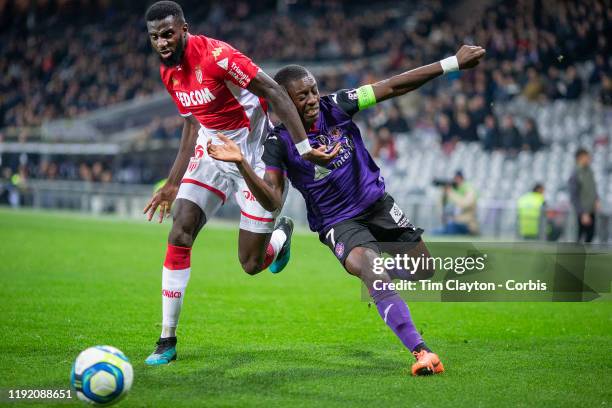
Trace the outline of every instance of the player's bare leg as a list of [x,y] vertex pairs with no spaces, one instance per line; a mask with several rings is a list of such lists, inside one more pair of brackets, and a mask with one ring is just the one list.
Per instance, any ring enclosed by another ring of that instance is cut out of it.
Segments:
[[402,342],[413,354],[418,361],[412,365],[412,375],[422,375],[442,373],[444,369],[439,357],[428,348],[413,323],[408,306],[394,290],[374,290],[374,282],[389,283],[393,281],[385,271],[381,274],[374,273],[374,259],[380,255],[371,248],[363,247],[356,247],[351,251],[344,264],[346,270],[351,274],[360,278],[367,287],[380,315],[385,322]]
[[188,200],[182,199],[176,199],[173,210],[173,224],[168,239],[168,247],[162,275],[162,331],[155,351],[144,361],[150,365],[166,364],[176,359],[176,331],[186,287],[190,276],[190,261],[191,249],[198,233],[206,222],[206,216],[199,206]]
[[[397,249],[393,248],[385,249],[385,252],[389,253],[393,258],[396,255],[406,255],[410,258],[417,258],[421,257],[428,260],[431,256],[429,251],[424,241],[420,240],[416,242],[404,242],[400,239],[394,245]],[[435,270],[432,265],[427,264],[421,266],[419,269],[414,271],[394,268],[388,272],[391,279],[397,279],[415,281],[429,279],[433,277]]]
[[280,272],[286,265],[289,259],[290,251],[291,238],[293,230],[293,221],[287,217],[280,217],[277,222],[273,233],[256,233],[244,229],[240,229],[239,236],[238,254],[241,265],[244,271],[251,275],[255,275],[269,267],[271,272],[276,273]]

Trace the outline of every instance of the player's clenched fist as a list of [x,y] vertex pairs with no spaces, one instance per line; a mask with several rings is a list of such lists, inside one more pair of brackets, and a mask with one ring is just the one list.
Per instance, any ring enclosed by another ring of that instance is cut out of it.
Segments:
[[178,186],[167,183],[155,192],[155,193],[143,211],[144,215],[148,213],[148,220],[151,221],[157,210],[159,207],[159,222],[161,223],[165,217],[169,216],[171,212],[171,206],[175,199],[178,192]]
[[460,70],[461,69],[469,69],[474,67],[479,64],[480,59],[484,56],[486,52],[484,48],[477,46],[463,45],[456,54]]

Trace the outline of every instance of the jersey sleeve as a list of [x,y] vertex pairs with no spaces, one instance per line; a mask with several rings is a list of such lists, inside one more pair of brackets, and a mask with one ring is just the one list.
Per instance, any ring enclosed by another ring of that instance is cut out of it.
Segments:
[[221,41],[211,39],[211,51],[217,71],[223,80],[227,80],[242,88],[247,88],[252,79],[256,76],[260,69],[252,60],[230,45]]
[[376,104],[376,100],[373,89],[371,85],[365,85],[355,89],[343,89],[338,91],[331,95],[335,103],[345,112],[349,115],[352,116],[359,111],[372,106]]
[[336,92],[331,95],[333,101],[346,113],[350,116],[352,116],[358,112],[359,110],[357,91],[357,89],[343,89]]
[[265,164],[266,171],[270,170],[275,171],[280,171],[282,172],[286,170],[285,161],[285,148],[279,136],[276,132],[272,131],[267,137],[264,143],[264,152],[262,156],[262,159]]

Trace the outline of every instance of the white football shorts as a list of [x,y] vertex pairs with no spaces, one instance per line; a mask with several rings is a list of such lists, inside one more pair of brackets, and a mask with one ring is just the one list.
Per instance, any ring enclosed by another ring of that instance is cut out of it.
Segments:
[[[209,139],[214,144],[222,143],[215,134],[221,133],[236,142],[258,176],[263,178],[265,171],[265,166],[261,158],[263,152],[262,137],[250,141],[254,134],[246,128],[228,131],[216,131],[200,127],[194,153],[183,178],[176,198],[186,199],[198,205],[204,213],[207,220],[211,219],[220,207],[233,195],[241,210],[240,228],[255,233],[269,233],[273,231],[275,222],[278,212],[274,213],[265,210],[259,203],[249,189],[245,181],[234,163],[229,163],[216,160],[210,157],[205,149]],[[286,188],[282,198],[284,203],[288,188]]]

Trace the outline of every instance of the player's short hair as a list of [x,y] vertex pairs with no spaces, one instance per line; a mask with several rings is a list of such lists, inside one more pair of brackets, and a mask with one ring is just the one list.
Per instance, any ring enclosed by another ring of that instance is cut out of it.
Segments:
[[577,149],[575,155],[575,159],[577,159],[582,156],[584,155],[588,155],[589,153],[590,152],[586,149],[582,147],[581,147]]
[[290,82],[302,79],[311,74],[305,67],[299,65],[293,64],[282,67],[276,74],[275,74],[273,78],[277,83],[285,88],[287,88]]
[[539,190],[543,190],[544,188],[543,184],[539,183],[536,183],[532,189],[532,192],[538,192]]
[[151,21],[162,20],[169,16],[173,16],[179,20],[179,21],[184,22],[185,20],[182,8],[179,4],[173,1],[165,1],[159,1],[151,5],[147,10],[145,15],[145,19],[147,22]]

